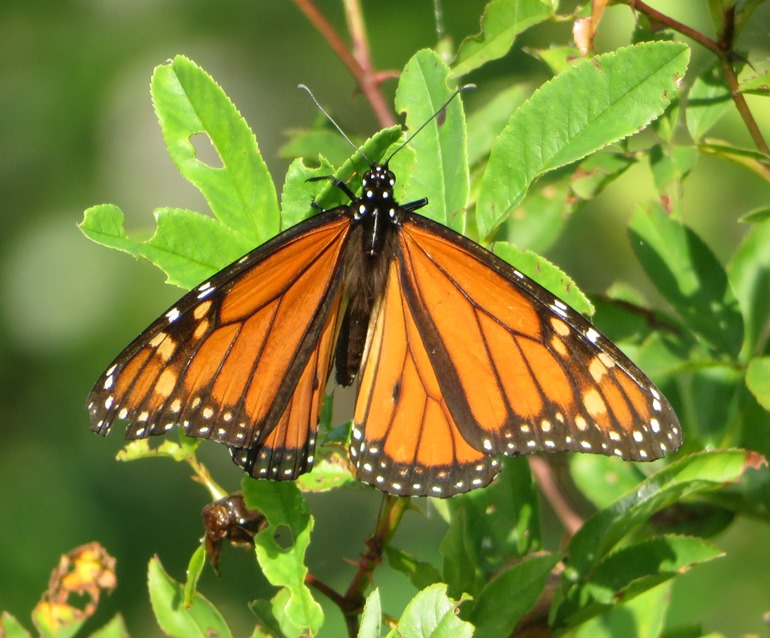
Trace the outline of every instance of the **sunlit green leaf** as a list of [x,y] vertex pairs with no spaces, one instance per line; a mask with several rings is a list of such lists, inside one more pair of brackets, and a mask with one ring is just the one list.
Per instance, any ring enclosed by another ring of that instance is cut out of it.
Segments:
[[304,561],[314,523],[306,502],[295,482],[274,482],[245,479],[242,486],[244,501],[249,509],[260,510],[265,516],[269,525],[257,534],[254,539],[258,562],[265,576],[274,586],[283,588],[272,599],[272,612],[285,634],[294,635],[308,631],[316,634],[323,621],[323,611],[313,597],[304,582],[308,572]]
[[191,605],[186,605],[184,599],[184,588],[166,573],[157,557],[149,561],[148,580],[150,599],[157,622],[165,634],[181,638],[206,638],[214,633],[224,638],[232,635],[222,615],[214,605],[199,593],[195,594]]
[[481,239],[487,241],[498,226],[523,199],[533,180],[544,173],[582,158],[592,152],[638,131],[659,115],[676,95],[678,82],[684,74],[689,58],[689,49],[683,44],[653,42],[624,48],[579,63],[539,88],[532,97],[517,110],[493,147],[477,203],[476,218]]
[[632,247],[650,279],[662,294],[677,311],[690,329],[718,349],[732,355],[737,355],[741,347],[743,332],[743,323],[734,294],[728,283],[725,271],[711,251],[691,229],[669,217],[657,206],[650,206],[645,210],[637,211],[630,222],[629,233]]
[[473,626],[457,617],[456,613],[457,603],[446,596],[446,584],[438,583],[427,588],[416,595],[406,607],[396,627],[388,634],[388,638],[400,638],[406,636],[410,638],[470,638],[473,634]]
[[770,357],[760,357],[751,360],[747,369],[746,384],[756,399],[766,410],[770,411]]
[[[411,174],[407,199],[414,200],[427,197],[430,204],[421,213],[462,233],[465,227],[465,207],[467,203],[469,190],[469,176],[467,159],[465,119],[460,96],[453,100],[441,114],[435,118],[412,139],[410,146],[416,154],[416,163]],[[402,72],[396,95],[396,110],[406,113],[406,124],[409,131],[414,132],[434,115],[452,94],[447,86],[449,70],[445,63],[431,50],[422,50],[413,56]]]
[[462,42],[452,69],[452,76],[456,78],[482,66],[488,62],[502,57],[509,51],[518,35],[527,29],[550,18],[555,11],[551,3],[538,0],[491,0],[487,5],[481,20],[481,31],[478,35],[467,38]]
[[[176,56],[171,63],[157,67],[151,82],[152,99],[170,156],[182,174],[201,191],[217,219],[228,228],[242,236],[244,241],[254,247],[275,235],[279,229],[279,213],[276,193],[272,179],[260,154],[254,134],[230,100],[209,75],[185,56]],[[205,136],[217,154],[216,166],[199,158],[194,139],[197,135]]]

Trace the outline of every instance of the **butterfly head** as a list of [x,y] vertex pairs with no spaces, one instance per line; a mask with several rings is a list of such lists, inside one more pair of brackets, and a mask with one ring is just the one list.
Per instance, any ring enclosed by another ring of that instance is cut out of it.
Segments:
[[364,174],[362,182],[362,191],[357,211],[358,217],[371,216],[382,216],[386,218],[393,218],[396,213],[397,205],[394,201],[393,190],[395,183],[395,175],[384,165],[373,165],[373,167]]

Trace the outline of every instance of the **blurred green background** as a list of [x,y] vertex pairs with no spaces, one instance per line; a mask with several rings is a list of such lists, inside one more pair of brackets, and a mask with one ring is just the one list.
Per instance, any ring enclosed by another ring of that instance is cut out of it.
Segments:
[[[0,5],[0,211],[4,228],[0,241],[0,605],[25,624],[62,552],[97,539],[118,559],[118,589],[105,603],[98,622],[121,610],[133,635],[157,635],[144,584],[147,561],[156,552],[173,576],[180,579],[202,531],[199,510],[207,501],[205,490],[189,481],[187,468],[158,460],[119,464],[113,459],[123,442],[118,432],[105,440],[90,433],[84,402],[93,381],[124,345],[181,294],[163,283],[163,275],[148,265],[88,242],[75,227],[86,207],[110,201],[124,209],[127,229],[152,229],[151,209],[163,205],[206,210],[202,197],[180,177],[166,154],[148,95],[151,70],[180,52],[201,65],[220,83],[252,127],[278,186],[289,162],[278,156],[287,129],[309,126],[317,112],[296,84],[307,83],[350,133],[370,134],[378,125],[349,74],[292,3],[271,1],[4,0]],[[744,520],[716,541],[728,557],[689,572],[675,587],[671,619],[677,623],[703,621],[707,628],[731,634],[763,630],[761,614],[770,610],[770,529]],[[601,291],[618,279],[643,282],[624,237],[624,223],[636,204],[653,193],[647,169],[638,166],[572,218],[564,237],[550,254],[587,291]],[[709,158],[700,161],[684,192],[685,219],[724,260],[746,230],[736,219],[752,208],[770,203],[769,186],[739,168]],[[318,576],[342,588],[353,569],[339,557],[355,559],[375,521],[380,495],[365,489],[310,497],[317,524],[309,558]],[[374,63],[380,69],[400,69],[416,50],[437,43],[432,0],[391,0],[387,3],[363,1]],[[521,46],[540,47],[568,42],[570,25],[565,23],[528,31],[510,55],[469,79],[481,87],[466,99],[469,108],[514,80],[535,86],[548,78],[547,69],[521,51]],[[207,572],[199,589],[218,604],[239,634],[251,623],[245,603],[267,590],[253,560],[226,549],[221,580]],[[408,513],[395,542],[425,560],[436,559],[443,524],[424,502],[425,514]],[[443,4],[446,33],[456,42],[477,31],[483,0],[446,0]],[[601,51],[626,43],[634,23],[628,9],[609,10],[598,42]],[[223,485],[236,490],[241,476],[220,446],[204,444],[202,455]],[[753,60],[768,60],[770,12],[765,9],[743,37]],[[657,4],[663,11],[677,10],[676,18],[709,32],[705,2]],[[730,112],[714,134],[750,145],[739,119]],[[383,601],[386,611],[397,614],[412,592],[404,577],[384,570],[378,577],[400,584],[403,599]],[[344,33],[344,15],[338,0],[318,0],[322,12]],[[761,99],[750,102],[765,134],[770,134],[770,110]],[[703,71],[711,58],[695,48],[692,71]],[[384,91],[391,97],[396,82],[386,82]],[[729,600],[712,600],[720,590]],[[559,528],[549,535],[558,542]]]

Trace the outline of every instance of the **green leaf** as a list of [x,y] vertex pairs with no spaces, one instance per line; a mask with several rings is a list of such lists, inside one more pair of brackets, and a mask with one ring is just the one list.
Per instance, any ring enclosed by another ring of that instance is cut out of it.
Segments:
[[477,565],[478,547],[468,541],[474,522],[472,508],[465,507],[454,503],[462,497],[455,497],[442,503],[442,507],[446,507],[450,512],[450,525],[440,545],[440,551],[443,557],[442,574],[450,592],[458,597],[466,593],[476,594],[481,588],[485,582],[481,578]]
[[740,450],[721,450],[690,455],[675,462],[651,476],[610,506],[589,518],[571,540],[567,551],[569,561],[565,576],[568,582],[576,582],[589,573],[591,568],[602,560],[625,536],[646,523],[655,512],[693,495],[718,489],[741,478],[746,469],[754,460],[751,453]]
[[744,322],[744,340],[742,358],[751,355],[760,344],[760,338],[766,331],[770,314],[770,219],[752,225],[727,265],[728,278],[739,304]]
[[634,489],[645,476],[639,469],[637,465],[626,462],[618,458],[587,454],[574,454],[569,457],[570,472],[573,480],[583,496],[591,501],[597,508],[601,509],[608,506],[623,495]]
[[648,276],[668,302],[675,308],[690,329],[718,350],[735,357],[741,349],[743,324],[736,299],[728,283],[725,271],[711,251],[693,231],[669,217],[656,205],[649,205],[646,210],[640,210],[635,213],[629,225],[629,233],[632,247]]
[[[124,621],[120,614],[116,614],[107,624],[90,634],[88,638],[128,638],[129,634]],[[10,634],[7,638],[14,638]]]
[[746,376],[746,384],[760,405],[770,412],[770,357],[763,357],[752,359],[749,363]]
[[523,101],[528,91],[524,85],[515,84],[496,93],[482,103],[481,107],[469,114],[467,120],[468,163],[472,167],[488,155],[495,139],[504,128],[514,111]]
[[577,64],[545,84],[517,110],[493,147],[487,169],[484,175],[477,205],[476,216],[480,237],[485,244],[499,225],[522,200],[533,180],[546,172],[576,161],[595,151],[636,132],[660,115],[676,95],[678,81],[683,77],[689,58],[687,45],[663,42],[652,42],[620,49]]
[[651,170],[661,205],[667,213],[680,212],[680,199],[684,180],[692,169],[698,157],[697,150],[690,146],[675,146],[665,147],[657,145],[650,150],[649,158]]
[[770,95],[770,71],[768,71],[748,79],[741,82],[739,87],[741,92],[765,96]]
[[307,166],[303,159],[296,159],[291,163],[287,172],[281,198],[281,229],[285,230],[310,217],[316,213],[310,202],[316,201],[329,182],[321,181],[309,181],[310,179],[325,176],[333,175],[334,171],[332,166],[325,158],[321,158],[320,166],[314,167]]
[[693,372],[690,384],[690,400],[692,404],[692,422],[695,427],[690,431],[698,437],[702,446],[711,447],[740,444],[741,442],[732,430],[743,409],[744,398],[742,394],[743,378],[741,371],[736,368],[732,362],[696,368]]
[[252,635],[253,638],[286,638],[286,634],[282,631],[280,624],[273,614],[273,608],[270,601],[262,599],[258,599],[251,602],[249,606],[251,610],[258,620],[258,622]]
[[429,563],[418,560],[413,556],[403,551],[391,546],[386,546],[385,551],[390,566],[395,570],[407,576],[412,584],[416,589],[421,590],[429,586],[442,580],[439,570]]
[[618,153],[602,152],[590,156],[580,163],[572,176],[571,187],[573,192],[583,200],[590,200],[600,193],[610,184],[637,162],[634,157]]
[[[615,638],[621,636],[632,635],[636,638],[661,638],[671,595],[670,583],[665,583],[645,593],[619,605],[579,626],[568,634],[577,638]],[[708,638],[705,634],[698,633],[696,638]],[[686,638],[677,634],[676,638]]]
[[467,619],[477,627],[473,638],[489,638],[512,635],[519,620],[534,607],[544,590],[550,573],[561,559],[560,554],[547,554],[541,555],[529,556],[495,576],[480,592]]
[[117,460],[125,462],[148,458],[154,458],[163,457],[170,458],[177,462],[183,462],[193,455],[203,440],[198,438],[186,437],[180,429],[180,444],[170,440],[164,440],[155,448],[151,447],[148,439],[138,439],[127,443],[117,456]]
[[360,628],[358,634],[358,638],[380,638],[381,634],[382,616],[382,612],[379,591],[376,587],[367,598],[360,621]]
[[527,29],[552,17],[554,13],[553,3],[536,0],[491,0],[485,8],[481,21],[481,31],[478,35],[467,38],[462,42],[452,69],[452,77],[459,78],[493,60],[501,58],[508,53],[518,35]]
[[322,457],[322,449],[317,449],[316,458],[311,472],[299,476],[296,481],[301,491],[315,493],[326,492],[346,485],[360,485],[360,483],[351,473],[347,454],[345,450],[338,448],[330,451]]
[[687,105],[685,113],[687,128],[693,140],[698,141],[715,125],[732,103],[731,92],[724,79],[719,62],[717,62],[708,68],[696,78],[688,94]]
[[756,149],[739,147],[733,144],[719,140],[709,139],[697,145],[698,150],[705,154],[713,155],[717,157],[734,163],[750,170],[758,177],[767,182],[770,181],[766,167],[770,161],[770,156]]
[[450,527],[441,545],[440,549],[444,557],[443,572],[450,594],[458,596],[464,593],[476,595],[495,573],[513,558],[523,556],[540,549],[541,537],[538,496],[533,483],[527,459],[523,457],[513,458],[506,457],[502,461],[503,468],[495,481],[484,489],[472,491],[447,501],[451,517]]
[[0,634],[8,638],[31,638],[31,635],[16,618],[7,611],[3,611],[0,615]]
[[457,603],[446,596],[446,584],[438,583],[427,588],[416,595],[406,607],[396,627],[388,634],[388,638],[399,638],[407,636],[411,638],[470,638],[473,634],[473,626],[457,617],[456,613]]
[[200,544],[191,557],[187,569],[187,578],[184,587],[184,603],[187,607],[191,606],[197,593],[197,585],[201,574],[206,562],[206,554],[204,545]]
[[592,617],[606,612],[621,602],[626,602],[704,562],[722,556],[723,552],[710,543],[699,538],[673,535],[664,535],[629,545],[609,555],[595,566],[585,584],[570,589],[567,597],[559,606],[559,616],[566,627],[577,625]]
[[570,190],[570,175],[563,175],[556,179],[548,180],[548,183],[541,183],[511,214],[510,218],[503,228],[501,235],[516,246],[540,253],[551,247],[560,236],[567,220],[575,208],[575,199]]
[[[462,233],[465,227],[465,208],[467,204],[469,189],[469,176],[466,146],[466,130],[461,98],[456,98],[409,143],[416,155],[416,163],[412,172],[406,200],[414,200],[424,197],[428,197],[429,205],[421,213]],[[421,50],[413,56],[402,72],[396,94],[396,110],[406,113],[406,126],[411,131],[415,131],[432,117],[451,95],[451,91],[447,88],[449,69],[433,50]]]
[[759,223],[770,219],[770,207],[761,206],[743,215],[739,219],[739,221],[745,223]]
[[242,487],[245,504],[250,509],[257,509],[265,515],[268,525],[254,537],[257,558],[265,576],[272,585],[282,588],[272,600],[272,613],[279,623],[283,632],[289,635],[298,635],[303,632],[317,633],[323,621],[323,612],[304,583],[308,572],[304,562],[313,526],[313,521],[306,502],[295,482],[274,482],[262,480],[244,479]]
[[505,242],[495,242],[494,247],[494,253],[540,284],[569,305],[578,312],[589,315],[593,314],[593,307],[588,299],[577,286],[573,280],[556,266],[542,257],[530,251],[522,251],[514,246]]
[[206,637],[213,635],[227,637],[232,635],[222,615],[213,604],[197,592],[190,606],[184,605],[184,588],[166,573],[156,556],[149,561],[148,576],[148,583],[151,603],[157,622],[165,634],[182,638]]
[[[259,151],[255,136],[230,100],[210,76],[190,60],[177,55],[171,63],[157,67],[151,81],[151,92],[157,115],[170,156],[184,177],[197,187],[205,197],[213,213],[220,222],[243,237],[245,241],[253,247],[263,243],[278,233],[280,220],[275,187]],[[218,154],[222,166],[213,166],[199,159],[193,140],[198,135],[205,136]]]
[[107,204],[91,207],[85,211],[83,222],[78,226],[85,236],[99,244],[125,252],[134,256],[146,258],[166,273],[168,283],[189,289],[211,276],[252,249],[254,245],[247,242],[243,237],[211,218],[189,210],[166,208],[158,209],[153,213],[157,226],[154,234],[147,240],[144,234],[127,235],[124,226],[124,214],[117,206]]
[[524,51],[536,59],[540,60],[548,66],[552,74],[556,75],[570,68],[577,62],[585,58],[575,46],[564,46],[552,46],[540,49],[525,48]]

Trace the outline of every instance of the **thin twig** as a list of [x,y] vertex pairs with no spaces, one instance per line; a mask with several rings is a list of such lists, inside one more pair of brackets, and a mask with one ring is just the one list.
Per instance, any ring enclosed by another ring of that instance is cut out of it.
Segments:
[[377,524],[374,532],[365,542],[367,549],[361,556],[358,565],[358,569],[351,582],[344,596],[346,607],[343,611],[351,638],[357,636],[359,625],[359,616],[363,609],[365,599],[364,594],[371,583],[373,570],[381,563],[384,549],[396,530],[404,513],[409,506],[410,500],[406,498],[392,496],[385,494],[383,498],[378,516]]
[[572,507],[555,479],[551,468],[545,460],[537,456],[530,456],[529,461],[531,470],[542,493],[551,506],[568,533],[571,537],[579,530],[583,523],[583,519]]
[[[734,7],[725,12],[719,41],[713,40],[692,28],[650,7],[640,0],[621,0],[631,8],[645,15],[668,28],[678,32],[696,42],[716,55],[719,59],[722,72],[737,109],[747,128],[758,150],[770,156],[770,150],[752,113],[739,86],[733,63],[736,58],[733,48],[734,20]],[[770,168],[766,167],[769,172]]]
[[359,88],[369,102],[381,127],[391,126],[396,122],[379,89],[383,73],[374,71],[371,65],[366,34],[360,7],[357,0],[345,0],[345,6],[347,19],[353,43],[353,53],[348,46],[330,23],[318,9],[312,0],[293,0],[295,4],[326,41],[332,50],[337,55],[353,76]]
[[344,0],[345,13],[353,47],[353,55],[363,72],[356,78],[362,92],[368,100],[381,127],[385,128],[393,125],[395,120],[380,90],[379,75],[373,67],[369,50],[368,40],[360,0]]
[[326,41],[334,52],[341,60],[353,75],[357,78],[363,74],[363,70],[342,39],[331,24],[326,19],[317,8],[311,0],[293,0],[295,4],[308,20],[318,31]]
[[340,608],[344,608],[345,604],[344,597],[330,586],[308,573],[305,578],[305,583],[310,587],[315,589],[324,595]]

